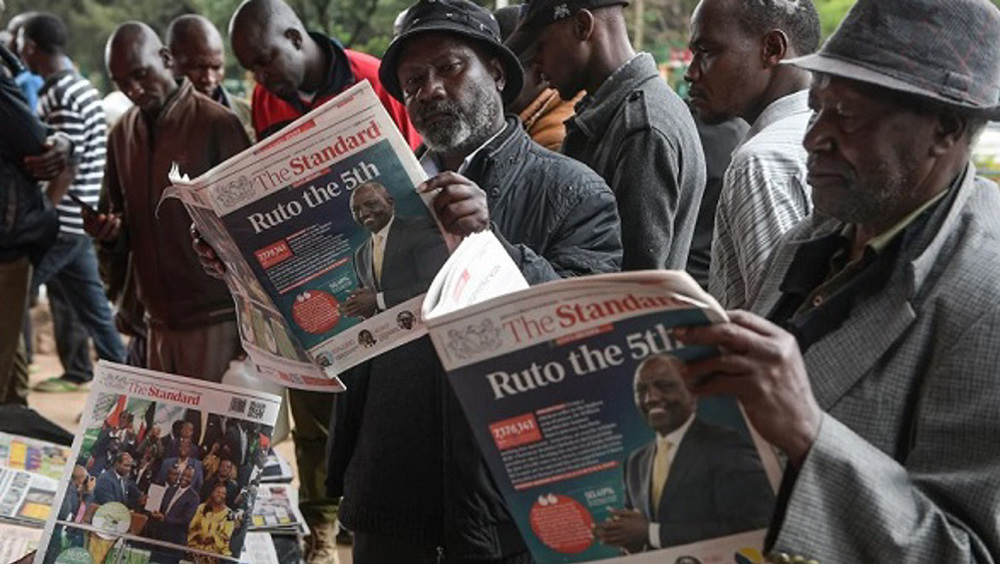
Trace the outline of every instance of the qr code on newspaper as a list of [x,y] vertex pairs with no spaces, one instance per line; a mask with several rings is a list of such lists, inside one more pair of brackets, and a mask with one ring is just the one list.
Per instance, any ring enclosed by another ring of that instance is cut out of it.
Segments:
[[250,419],[260,420],[264,418],[266,408],[266,404],[263,402],[251,401],[249,407],[247,415]]
[[232,397],[230,402],[229,411],[231,413],[236,413],[243,414],[246,412],[247,404],[247,399],[242,397]]

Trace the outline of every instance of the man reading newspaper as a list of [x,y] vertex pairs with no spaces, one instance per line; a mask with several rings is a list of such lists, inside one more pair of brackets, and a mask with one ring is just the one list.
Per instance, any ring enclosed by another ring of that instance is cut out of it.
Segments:
[[685,369],[696,393],[736,395],[760,434],[787,454],[788,465],[768,545],[777,562],[995,562],[1000,556],[1000,448],[996,438],[1000,429],[1000,351],[1000,194],[995,184],[978,177],[970,161],[970,147],[988,119],[997,117],[1000,76],[1000,10],[987,0],[860,0],[819,53],[790,62],[815,73],[809,97],[813,115],[804,139],[815,206],[819,212],[792,229],[775,251],[753,310],[768,317],[734,311],[731,323],[690,330],[679,337],[687,344],[720,345],[725,354]]
[[[619,270],[621,258],[620,228],[612,193],[601,178],[581,164],[533,144],[514,118],[504,118],[503,105],[519,93],[523,73],[515,56],[500,43],[498,27],[489,12],[465,0],[420,2],[410,8],[401,33],[387,49],[379,74],[384,88],[403,103],[429,148],[423,164],[434,175],[419,188],[434,195],[434,209],[447,232],[459,236],[491,229],[529,282]],[[330,461],[329,494],[343,497],[339,517],[355,534],[354,562],[435,562],[442,550],[447,559],[505,562],[528,561],[526,549],[486,470],[462,412],[444,378],[443,370],[428,339],[424,337],[379,356],[343,375],[349,390],[339,397]],[[220,267],[210,251],[202,247],[211,269]]]

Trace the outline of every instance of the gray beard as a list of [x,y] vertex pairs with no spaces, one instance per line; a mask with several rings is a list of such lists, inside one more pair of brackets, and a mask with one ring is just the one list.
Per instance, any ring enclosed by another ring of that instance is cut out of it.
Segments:
[[491,91],[481,88],[477,88],[475,99],[468,109],[462,108],[460,104],[453,102],[439,104],[436,109],[446,109],[453,115],[448,119],[439,121],[425,131],[420,132],[426,145],[432,151],[438,153],[465,151],[471,152],[480,146],[495,133],[492,126],[497,122],[501,112],[500,105],[495,102]]

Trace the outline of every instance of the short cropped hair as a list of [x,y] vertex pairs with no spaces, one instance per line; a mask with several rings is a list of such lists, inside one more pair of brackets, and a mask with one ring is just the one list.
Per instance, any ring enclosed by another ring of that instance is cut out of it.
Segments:
[[57,54],[65,52],[68,42],[68,29],[61,19],[50,13],[39,13],[29,18],[24,24],[21,30],[25,37],[33,41],[39,50],[48,54]]
[[736,0],[742,9],[743,14],[739,21],[753,34],[763,34],[771,30],[778,29],[784,31],[798,56],[810,54],[818,50],[821,33],[821,27],[818,13],[811,0]]

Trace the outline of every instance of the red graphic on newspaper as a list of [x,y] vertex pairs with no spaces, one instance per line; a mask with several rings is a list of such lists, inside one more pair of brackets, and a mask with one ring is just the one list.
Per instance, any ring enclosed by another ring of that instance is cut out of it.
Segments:
[[309,290],[297,296],[292,309],[292,315],[295,323],[305,331],[312,334],[322,334],[330,331],[336,326],[340,319],[339,302],[334,296],[326,292],[314,290]]
[[502,451],[507,449],[540,441],[542,437],[538,424],[533,414],[524,415],[497,422],[489,426],[498,449]]
[[594,525],[593,517],[583,505],[571,498],[563,495],[548,494],[539,497],[530,510],[530,524],[533,532],[545,546],[561,554],[578,554],[588,549],[594,543],[592,530]]

